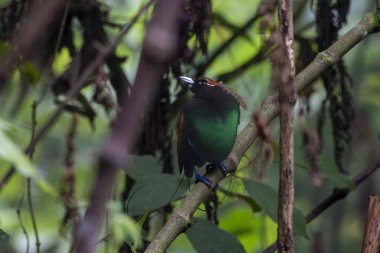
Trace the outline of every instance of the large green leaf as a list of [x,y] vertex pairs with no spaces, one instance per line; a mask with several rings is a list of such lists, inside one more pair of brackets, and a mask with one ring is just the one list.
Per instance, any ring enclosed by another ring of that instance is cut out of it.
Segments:
[[293,223],[294,229],[296,233],[297,234],[305,238],[310,239],[310,238],[307,232],[307,226],[305,220],[304,215],[299,209],[295,207],[294,209],[294,213],[293,215],[294,219]]
[[30,83],[30,84],[35,85],[36,85],[39,80],[41,75],[37,67],[31,62],[27,62],[20,66],[20,70],[25,76]]
[[52,186],[41,176],[37,169],[30,160],[18,146],[7,136],[5,132],[9,127],[8,123],[0,119],[0,159],[4,160],[12,164],[16,168],[17,172],[23,176],[32,178],[37,184],[41,190],[52,195],[57,196],[56,192]]
[[[276,191],[271,187],[267,185],[247,179],[243,179],[243,182],[248,193],[251,198],[255,201],[265,214],[267,214],[274,222],[278,222],[277,221],[278,206],[277,208],[278,201],[278,195]],[[306,223],[304,219],[304,216],[300,210],[294,207],[294,229],[297,234],[305,238],[309,238],[307,232]]]
[[175,200],[182,196],[187,190],[187,185],[179,178],[173,175],[169,174],[158,174],[156,175],[150,175],[139,178],[134,186],[132,187],[130,195],[126,203],[127,208],[130,215],[142,215],[148,212],[155,210],[167,204],[172,200]]
[[351,179],[346,175],[341,173],[338,168],[335,162],[328,157],[327,158],[324,154],[318,158],[318,164],[320,167],[322,176],[327,178],[334,186],[341,188],[348,188],[352,190],[354,190],[355,189],[355,185]]
[[249,195],[258,205],[262,210],[265,213],[274,221],[278,220],[277,219],[277,201],[278,197],[277,193],[274,189],[267,185],[257,182],[250,180],[244,179],[243,182],[247,191]]
[[0,248],[3,245],[8,244],[10,240],[10,238],[9,234],[7,234],[4,230],[0,229]]
[[193,225],[185,232],[188,238],[197,252],[217,253],[224,252],[243,253],[245,252],[243,247],[239,241],[234,235],[230,234],[225,231],[220,229],[212,223],[206,220],[202,219],[195,219]]
[[261,209],[255,201],[251,198],[250,197],[240,193],[234,192],[232,192],[228,190],[221,188],[217,189],[222,192],[226,195],[233,198],[237,198],[245,202],[250,206],[252,211],[254,212],[258,212],[262,210]]
[[132,161],[132,163],[129,167],[127,173],[130,176],[136,181],[147,176],[161,174],[162,165],[158,159],[150,155],[139,156],[135,156],[131,155],[130,157]]
[[140,242],[141,240],[140,235],[141,225],[124,213],[122,212],[119,204],[114,202],[108,205],[108,208],[110,213],[109,218],[110,216],[110,228],[112,232],[112,236],[118,246],[123,242],[125,242],[133,248],[137,248],[141,245]]

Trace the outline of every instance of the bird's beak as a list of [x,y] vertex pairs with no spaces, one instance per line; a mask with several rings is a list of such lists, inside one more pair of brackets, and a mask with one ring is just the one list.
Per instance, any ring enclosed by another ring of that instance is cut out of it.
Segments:
[[192,78],[184,76],[179,76],[179,80],[180,79],[185,82],[191,85],[194,84],[194,80]]

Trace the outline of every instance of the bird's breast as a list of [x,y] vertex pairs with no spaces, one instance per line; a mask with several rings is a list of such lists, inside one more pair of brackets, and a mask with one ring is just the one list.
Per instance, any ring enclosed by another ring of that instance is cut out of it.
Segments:
[[184,106],[183,111],[186,123],[185,130],[186,138],[191,148],[203,159],[208,162],[219,162],[225,159],[231,151],[235,141],[237,131],[237,127],[239,123],[239,107],[221,107],[201,99],[192,99]]

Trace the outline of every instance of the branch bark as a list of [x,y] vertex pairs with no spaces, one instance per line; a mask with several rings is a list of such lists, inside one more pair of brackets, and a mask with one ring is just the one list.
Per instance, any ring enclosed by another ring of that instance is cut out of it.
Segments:
[[[372,33],[378,32],[380,28],[380,11],[366,14],[361,21],[341,38],[325,51],[319,53],[315,59],[301,72],[295,78],[297,92],[299,93],[313,82],[322,73],[338,61],[341,57],[362,40]],[[200,204],[210,196],[210,191],[204,184],[197,184],[191,190],[181,204],[168,220],[164,226],[159,232],[148,247],[145,252],[149,253],[154,252],[164,252],[179,234],[183,232],[191,222],[191,218]],[[238,136],[234,147],[230,155],[224,162],[230,172],[234,171],[243,155],[258,137],[258,132],[254,122],[251,120]],[[276,96],[269,96],[264,102],[261,109],[261,114],[264,120],[268,123],[272,121],[278,114],[279,110]],[[223,178],[223,174],[219,170],[215,170],[205,175],[212,181],[217,183]]]
[[365,233],[363,243],[362,253],[376,253],[380,252],[380,199],[376,196],[370,196],[369,199],[368,215],[366,225]]
[[294,106],[296,102],[296,93],[294,81],[295,71],[293,45],[294,36],[293,33],[292,0],[280,0],[279,5],[279,17],[281,37],[280,47],[274,51],[279,51],[277,55],[276,52],[272,52],[279,57],[273,58],[277,62],[273,62],[278,65],[280,116],[280,171],[279,188],[278,211],[278,245],[279,253],[290,253],[294,251],[293,213],[294,203]]

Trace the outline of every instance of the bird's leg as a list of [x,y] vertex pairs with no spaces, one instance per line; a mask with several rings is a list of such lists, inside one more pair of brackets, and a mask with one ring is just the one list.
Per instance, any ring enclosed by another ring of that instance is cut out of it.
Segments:
[[206,171],[208,172],[215,166],[217,166],[226,176],[227,172],[227,168],[224,164],[223,162],[218,162],[220,163],[212,163],[207,165],[206,167]]
[[195,176],[196,180],[196,182],[199,181],[201,182],[211,189],[212,189],[212,182],[208,179],[202,176],[196,171],[195,167],[193,167],[193,172]]

